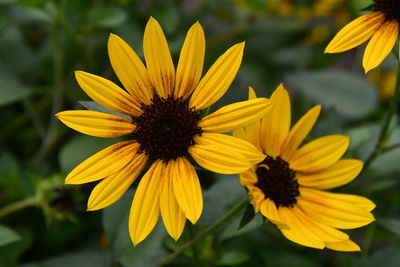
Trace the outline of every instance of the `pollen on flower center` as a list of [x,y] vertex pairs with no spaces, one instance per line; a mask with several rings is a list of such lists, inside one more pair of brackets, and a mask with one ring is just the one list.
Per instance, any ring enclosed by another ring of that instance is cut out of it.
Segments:
[[145,153],[153,160],[161,159],[166,163],[179,157],[188,155],[188,148],[195,144],[194,139],[195,135],[200,135],[202,131],[198,124],[200,120],[200,116],[195,112],[193,108],[189,108],[188,102],[181,98],[177,98],[170,97],[166,99],[155,96],[151,104],[142,106],[143,114],[136,119],[136,128],[133,133],[134,137],[140,145],[140,151]]
[[380,11],[385,14],[386,20],[390,21],[391,20],[397,20],[400,24],[400,0],[374,0],[375,4],[376,2],[376,8],[375,6],[376,11]]
[[255,186],[257,187],[264,193],[265,197],[271,199],[275,203],[277,207],[283,206],[284,207],[290,207],[297,203],[296,197],[299,196],[299,185],[296,178],[296,173],[290,168],[288,163],[279,157],[275,158],[267,156],[264,161],[258,164],[256,171],[257,176],[258,180]]

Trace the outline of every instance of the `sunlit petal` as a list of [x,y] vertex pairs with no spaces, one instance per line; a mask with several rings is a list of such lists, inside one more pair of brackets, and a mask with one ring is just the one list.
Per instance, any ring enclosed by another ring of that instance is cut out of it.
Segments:
[[243,57],[244,41],[231,47],[221,56],[217,60],[211,67],[206,74],[200,81],[191,98],[189,104],[197,110],[201,110],[210,106],[219,100],[223,96],[230,86],[236,75],[239,69]]
[[165,97],[171,96],[175,81],[175,71],[168,44],[162,29],[158,22],[151,16],[145,28],[143,43],[143,49],[147,67],[149,76],[154,88],[160,97]]

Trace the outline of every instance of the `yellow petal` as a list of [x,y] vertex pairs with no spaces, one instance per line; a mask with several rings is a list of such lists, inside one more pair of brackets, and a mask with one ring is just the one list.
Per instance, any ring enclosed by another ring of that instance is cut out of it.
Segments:
[[256,121],[256,122],[246,128],[246,140],[255,146],[260,152],[263,151],[261,144],[261,139],[262,137],[260,136],[261,126],[261,121]]
[[312,218],[311,218],[303,213],[300,208],[296,208],[292,210],[295,212],[298,219],[301,223],[303,225],[310,231],[314,233],[321,241],[326,242],[341,242],[349,239],[349,236],[343,232],[324,224],[320,223]]
[[149,76],[154,88],[160,97],[166,98],[172,94],[172,92],[175,80],[175,71],[169,48],[162,29],[158,22],[152,17],[150,17],[145,29],[143,44],[144,45],[143,49]]
[[315,190],[309,189],[308,188],[307,193],[310,197],[311,195],[317,198],[319,197],[321,198],[337,200],[341,201],[346,202],[349,204],[357,206],[369,212],[373,210],[376,206],[372,201],[364,197],[356,195],[348,194],[332,193],[319,190]]
[[130,94],[136,99],[138,103],[150,104],[153,96],[153,89],[148,75],[147,70],[141,60],[130,46],[125,41],[115,34],[110,34],[108,42],[108,51],[112,67],[121,82]]
[[118,86],[114,83],[104,78],[86,72],[80,71],[76,71],[75,74],[76,79],[81,88],[85,91],[87,95],[100,105],[114,111],[136,117],[140,115],[142,111],[139,103],[135,102],[132,96],[131,96]]
[[173,169],[175,166],[171,160],[166,166],[163,175],[161,183],[160,206],[161,213],[164,224],[166,229],[168,233],[174,240],[178,240],[182,233],[186,222],[186,218],[183,212],[179,206],[175,196],[173,185],[174,174],[175,170]]
[[197,174],[190,162],[184,157],[180,157],[173,162],[173,166],[171,167],[173,183],[173,187],[176,199],[178,203],[180,208],[184,213],[187,219],[191,221],[193,225],[196,223],[201,215],[203,208],[203,201],[201,188]]
[[285,141],[281,153],[281,158],[285,160],[289,160],[293,155],[304,139],[309,133],[313,127],[320,113],[321,107],[322,106],[318,105],[308,111],[294,126],[290,131],[288,136]]
[[[260,137],[261,125],[261,120],[262,119],[258,120],[250,126],[246,127],[247,139],[244,140],[246,140],[253,144],[258,150],[262,151],[261,140],[260,142],[261,135]],[[249,94],[248,98],[249,100],[257,98],[256,94],[253,88],[251,87],[249,87]]]
[[289,161],[291,168],[298,172],[311,173],[315,172],[320,171],[332,165],[338,161],[343,155],[347,149],[349,145],[349,139],[347,136],[339,135],[331,135],[329,136],[321,137],[314,140],[308,143],[295,152],[293,156]]
[[261,204],[260,206],[260,210],[263,216],[265,216],[268,220],[277,225],[279,225],[280,229],[287,228],[289,227],[284,223],[282,221],[279,216],[278,209],[275,204],[274,202],[269,199],[265,199]]
[[325,246],[321,239],[308,229],[298,217],[298,216],[294,211],[297,207],[292,208],[280,207],[278,213],[279,211],[279,217],[287,227],[280,227],[279,223],[278,225],[277,225],[280,229],[283,235],[290,240],[301,245],[318,249],[323,249]]
[[248,88],[249,92],[248,93],[248,98],[249,100],[257,98],[257,96],[254,90],[250,85]]
[[220,133],[227,132],[234,130],[238,128],[243,127],[250,125],[258,120],[267,113],[269,108],[271,104],[271,100],[264,98],[259,98],[251,100],[243,101],[228,105],[221,108],[205,117],[200,121],[198,125],[205,131]]
[[253,168],[250,169],[240,174],[240,183],[242,186],[253,185],[258,181],[257,175],[256,174],[254,169],[253,171]]
[[140,153],[135,155],[132,155],[133,159],[124,167],[122,169],[101,181],[93,190],[90,195],[88,202],[88,210],[98,210],[106,207],[112,204],[121,198],[122,196],[130,186],[134,182],[145,166],[147,162],[147,157],[144,153]]
[[362,16],[354,20],[348,24],[341,30],[339,32],[328,45],[324,53],[337,53],[349,50],[361,44],[369,39],[383,23],[385,19],[384,13],[379,12],[374,12],[369,14]]
[[233,132],[233,136],[244,140],[247,140],[247,134],[244,128],[237,128],[239,129],[235,129]]
[[262,121],[261,132],[261,146],[263,147],[265,154],[266,154],[272,157],[276,157],[280,155],[281,150],[283,143],[288,135],[290,127],[291,119],[291,113],[290,98],[288,92],[284,88],[281,83],[273,93],[270,99],[271,99],[273,104],[271,108]]
[[120,170],[132,159],[132,155],[136,154],[139,148],[139,144],[134,141],[125,141],[110,146],[98,152],[81,163],[70,172],[66,178],[65,183],[68,184],[81,184],[95,181],[106,177]]
[[257,187],[256,187],[252,185],[246,185],[247,190],[248,188],[248,193],[251,205],[252,204],[254,208],[255,213],[256,212],[260,212],[261,206],[265,199],[264,193]]
[[363,166],[363,162],[358,160],[352,159],[344,159],[340,160],[333,165],[319,172],[309,174],[303,173],[298,173],[296,176],[300,185],[313,188],[320,189],[329,189],[344,185],[354,180],[361,171]]
[[223,134],[209,133],[202,133],[202,135],[196,139],[196,143],[204,145],[218,145],[226,148],[224,149],[233,150],[245,156],[251,163],[256,164],[264,160],[266,156],[259,151],[255,146],[248,142],[244,140],[231,136]]
[[327,242],[325,243],[326,247],[332,250],[338,251],[349,252],[357,251],[361,251],[360,247],[354,242],[351,240],[344,240],[346,241],[338,242]]
[[332,227],[340,229],[351,229],[360,227],[368,224],[375,220],[372,214],[364,208],[356,204],[341,200],[340,198],[336,198],[336,199],[319,195],[320,194],[315,193],[316,190],[301,188],[300,191],[300,196],[297,203],[305,214],[306,214],[315,220],[321,223],[326,224]]
[[131,240],[135,246],[142,241],[148,236],[155,226],[159,217],[160,211],[160,199],[161,183],[165,168],[164,163],[160,160],[156,160],[141,180],[135,193],[129,216],[129,231]]
[[184,100],[191,94],[196,87],[199,82],[203,69],[205,50],[205,39],[204,32],[199,22],[196,22],[189,30],[181,50],[180,56],[177,68],[176,77],[176,81],[174,95],[176,98],[183,97]]
[[386,58],[393,48],[395,44],[398,39],[399,27],[399,23],[397,20],[393,20],[387,22],[380,27],[372,37],[367,46],[364,54],[363,61],[363,65],[366,74],[370,70],[376,67]]
[[195,144],[189,148],[188,152],[199,165],[206,169],[210,170],[214,172],[225,174],[234,174],[241,173],[252,167],[252,163],[241,154],[233,150],[227,149],[223,146],[217,145],[209,145]]
[[230,86],[236,75],[239,69],[243,57],[244,41],[231,47],[221,56],[217,60],[211,67],[203,78],[201,79],[190,100],[189,105],[196,108],[196,110],[201,110],[210,106],[219,100],[223,96]]
[[135,127],[132,120],[121,117],[114,115],[104,113],[95,111],[83,110],[75,110],[71,111],[65,111],[57,113],[55,116],[66,125],[71,128],[82,133],[93,136],[100,137],[115,137],[122,136],[130,134],[134,131]]

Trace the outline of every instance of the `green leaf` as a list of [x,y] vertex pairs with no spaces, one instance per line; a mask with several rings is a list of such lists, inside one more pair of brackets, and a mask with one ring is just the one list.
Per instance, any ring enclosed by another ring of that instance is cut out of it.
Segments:
[[232,220],[232,223],[228,224],[225,229],[221,235],[221,240],[226,240],[252,231],[256,229],[258,229],[262,226],[264,217],[259,214],[255,214],[255,218],[250,222],[244,226],[240,229],[238,229],[238,226],[240,222],[240,217],[238,217]]
[[112,254],[113,254],[116,260],[124,266],[152,266],[156,262],[160,260],[167,255],[163,248],[162,241],[166,233],[165,229],[162,223],[159,223],[148,237],[142,242],[136,246],[133,246],[128,231],[128,221],[130,209],[132,202],[134,191],[129,190],[119,201],[111,206],[104,209],[102,216],[102,223],[105,231],[110,238]]
[[[0,57],[1,61],[0,68],[0,73],[5,73],[0,75],[1,77],[5,76],[8,79],[16,80],[16,77],[23,79],[13,83],[19,84],[37,73],[39,69],[39,65],[38,60],[42,53],[32,52],[19,28],[13,25],[11,20],[0,33]],[[3,78],[0,78],[1,84],[0,92],[7,89],[5,82],[3,82]],[[0,99],[0,103],[4,101],[1,97]]]
[[128,219],[131,205],[133,200],[134,190],[128,190],[116,203],[102,210],[102,222],[103,228],[109,238],[111,243],[111,247],[113,251],[116,256],[122,255],[132,244],[129,237],[129,234],[126,235],[128,227]]
[[91,14],[89,16],[88,23],[88,27],[91,28],[103,28],[116,27],[123,24],[126,20],[127,16],[126,12],[122,9],[112,6],[97,6],[96,8],[92,10]]
[[[33,194],[34,188],[32,181],[34,179],[29,179],[28,175],[24,176],[20,169],[20,167],[17,162],[15,158],[10,154],[6,153],[1,153],[0,156],[0,203],[4,204],[8,202],[23,198],[29,195]],[[18,188],[18,190],[15,189]]]
[[[124,266],[128,267],[133,266],[152,266],[156,263],[160,261],[168,255],[164,249],[162,243],[162,238],[166,235],[166,231],[164,225],[160,221],[156,226],[152,232],[146,239],[136,246],[131,243],[127,250],[119,257],[118,256],[118,261]],[[124,224],[123,232],[124,236],[129,238],[128,229],[127,219]]]
[[[201,224],[210,225],[216,221],[224,214],[244,198],[246,197],[246,193],[242,186],[240,185],[239,181],[238,176],[234,175],[220,175],[221,177],[213,186],[204,192],[204,207],[213,207],[210,209],[204,209],[204,210],[199,222]],[[236,231],[238,224],[235,225]],[[225,192],[229,192],[229,194],[223,193]]]
[[238,229],[239,230],[249,223],[253,220],[255,216],[254,207],[249,203],[246,207],[245,211],[243,213],[242,217],[241,217]]
[[117,143],[120,139],[100,138],[92,137],[84,135],[79,135],[68,142],[62,147],[60,151],[58,156],[58,160],[62,170],[66,171],[66,172],[70,171],[81,162],[92,155],[104,148],[113,144]]
[[377,4],[372,4],[368,6],[360,10],[363,11],[375,11],[376,5]]
[[297,73],[288,76],[287,79],[289,83],[293,85],[303,93],[311,98],[317,103],[322,104],[324,108],[332,106],[342,117],[350,119],[360,119],[372,112],[376,109],[378,97],[377,96],[377,90],[365,77],[343,71],[335,70],[324,70],[320,71],[313,71]]
[[3,246],[17,241],[21,239],[19,235],[9,228],[2,225],[0,225],[0,246]]
[[30,91],[28,87],[20,82],[14,75],[14,74],[10,72],[5,70],[4,67],[0,66],[0,79],[1,83],[0,90],[0,106],[4,105],[9,104],[22,99],[29,95]]
[[[21,239],[17,242],[13,242],[6,245],[0,247],[0,267],[16,266],[17,263],[22,254],[31,246],[32,242],[32,236],[31,232],[26,229],[18,229],[18,234],[20,238]],[[31,223],[31,221],[28,222]]]
[[79,103],[87,109],[89,109],[87,110],[97,111],[110,114],[115,115],[126,118],[131,119],[131,117],[127,115],[116,112],[106,108],[100,105],[93,101],[78,101],[78,103]]
[[232,250],[228,250],[221,253],[216,261],[216,264],[222,266],[235,266],[243,263],[249,259],[248,253],[247,255],[246,253],[239,251]]
[[309,258],[302,254],[299,254],[287,251],[271,250],[265,250],[262,254],[266,266],[283,267],[315,267],[320,266],[313,261],[313,258]]
[[22,267],[55,267],[53,266],[62,267],[78,266],[91,267],[107,267],[111,266],[111,258],[109,254],[104,252],[90,251],[85,251],[72,254],[67,254],[52,258],[39,262],[20,265]]
[[162,26],[164,31],[168,34],[169,34],[173,33],[176,29],[178,27],[181,16],[180,17],[179,11],[176,6],[172,1],[166,1],[164,2],[160,2],[161,6],[159,8],[155,9],[154,8],[154,13],[153,15],[159,22]]
[[400,247],[386,247],[376,252],[369,256],[360,258],[352,258],[352,266],[373,267],[379,266],[392,267],[398,267],[400,260]]
[[30,6],[41,7],[47,2],[51,0],[19,0],[18,3],[19,4],[25,6]]
[[377,220],[378,223],[386,229],[391,232],[398,236],[400,236],[400,219],[390,218],[385,218]]
[[[398,179],[394,178],[382,178],[380,179],[375,179],[371,181],[370,180],[367,184],[363,184],[360,190],[365,193],[369,193],[373,192],[380,191],[388,189],[395,187],[398,183],[399,182]],[[376,177],[380,177],[378,176],[373,176]]]

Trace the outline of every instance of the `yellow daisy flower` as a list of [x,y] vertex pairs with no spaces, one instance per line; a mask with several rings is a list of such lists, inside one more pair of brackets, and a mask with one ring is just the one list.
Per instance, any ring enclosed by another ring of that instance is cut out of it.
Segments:
[[[349,138],[341,135],[331,135],[318,138],[300,147],[300,145],[313,127],[319,115],[321,106],[316,106],[310,110],[290,129],[291,119],[291,107],[288,93],[281,84],[270,97],[274,104],[262,120],[249,127],[236,130],[234,135],[254,144],[266,157],[264,161],[259,163],[240,175],[240,183],[248,189],[251,204],[254,206],[255,212],[259,212],[277,226],[284,236],[293,242],[309,247],[321,249],[326,248],[342,251],[360,251],[358,245],[349,239],[348,235],[336,229],[350,229],[360,227],[372,222],[374,218],[370,211],[375,207],[374,203],[364,197],[347,194],[331,193],[322,190],[336,187],[349,183],[359,174],[364,163],[354,159],[340,159],[349,146]],[[255,92],[251,89],[249,99],[256,99]]]
[[107,79],[81,71],[76,71],[76,78],[81,88],[97,103],[111,110],[130,116],[131,119],[95,111],[85,110],[64,111],[55,115],[67,126],[82,133],[99,137],[110,137],[127,136],[129,140],[115,144],[95,154],[74,168],[66,178],[66,184],[83,184],[103,179],[93,190],[88,201],[88,210],[97,210],[109,206],[120,198],[150,162],[150,167],[141,180],[136,191],[130,213],[129,222],[130,237],[135,245],[145,239],[153,229],[158,220],[160,212],[167,231],[175,240],[179,238],[184,228],[186,218],[194,224],[200,217],[203,207],[202,193],[197,174],[189,159],[189,155],[203,168],[219,173],[230,174],[243,172],[254,164],[263,160],[265,156],[252,145],[238,138],[222,134],[255,122],[265,114],[271,102],[265,98],[249,100],[224,106],[213,113],[201,118],[198,112],[209,107],[221,98],[230,86],[240,66],[244,47],[244,42],[234,45],[218,58],[201,80],[205,50],[205,39],[203,29],[197,21],[188,32],[182,48],[176,73],[165,36],[159,24],[154,18],[149,18],[144,35],[144,53],[147,69],[129,45],[116,35],[111,34],[108,43],[108,49],[111,65],[126,91]]
[[375,12],[364,15],[352,21],[343,28],[333,39],[328,45],[324,53],[337,53],[346,51],[360,45],[370,39],[369,43],[366,47],[363,58],[363,66],[366,73],[370,70],[376,67],[386,58],[393,48],[398,39],[400,18],[400,0],[374,0],[375,4]]

